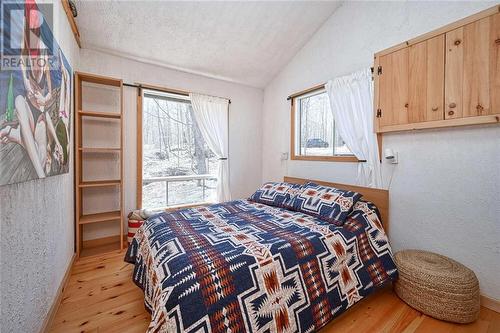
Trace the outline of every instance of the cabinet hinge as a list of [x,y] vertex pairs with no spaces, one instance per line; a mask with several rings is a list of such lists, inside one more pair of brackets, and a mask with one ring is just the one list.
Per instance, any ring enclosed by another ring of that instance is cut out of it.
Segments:
[[378,66],[377,70],[377,74],[380,75],[382,74],[382,66]]
[[381,109],[377,109],[376,116],[378,118],[380,118],[382,115],[382,110]]

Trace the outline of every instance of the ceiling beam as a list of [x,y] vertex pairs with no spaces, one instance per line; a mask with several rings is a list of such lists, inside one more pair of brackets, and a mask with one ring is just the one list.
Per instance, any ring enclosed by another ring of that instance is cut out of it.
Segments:
[[67,17],[74,36],[79,48],[81,48],[80,34],[78,28],[78,27],[72,13],[68,0],[61,0],[61,2]]

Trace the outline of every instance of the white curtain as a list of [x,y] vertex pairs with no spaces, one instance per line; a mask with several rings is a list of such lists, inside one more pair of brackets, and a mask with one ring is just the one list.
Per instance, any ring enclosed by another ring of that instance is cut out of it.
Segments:
[[218,167],[217,198],[218,202],[223,202],[231,199],[229,184],[228,142],[228,109],[229,101],[226,99],[194,93],[190,93],[190,97],[194,115],[201,132],[209,147],[219,160]]
[[373,128],[373,88],[371,71],[369,68],[349,75],[333,79],[328,82],[325,87],[329,98],[331,109],[334,116],[336,129],[348,147],[359,160],[367,160],[358,164],[358,184],[373,187],[381,187],[382,183],[377,138]]

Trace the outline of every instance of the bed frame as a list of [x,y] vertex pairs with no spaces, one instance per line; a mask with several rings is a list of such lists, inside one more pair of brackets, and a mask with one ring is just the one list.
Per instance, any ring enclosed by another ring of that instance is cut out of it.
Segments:
[[364,187],[360,186],[351,185],[314,180],[300,178],[290,177],[285,176],[283,181],[296,184],[304,184],[308,182],[313,182],[320,185],[329,186],[345,190],[355,191],[363,195],[363,199],[371,202],[376,205],[380,212],[385,231],[389,235],[389,190]]

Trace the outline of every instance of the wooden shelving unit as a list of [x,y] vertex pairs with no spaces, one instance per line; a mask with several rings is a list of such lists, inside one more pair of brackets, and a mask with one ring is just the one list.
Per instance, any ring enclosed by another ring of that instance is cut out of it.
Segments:
[[[122,80],[93,74],[75,72],[75,107],[78,111],[75,124],[75,148],[77,152],[75,160],[75,177],[76,251],[77,257],[115,250],[124,249],[123,202],[123,92],[123,85]],[[119,223],[120,234],[118,235],[90,241],[84,241],[85,226],[112,222]],[[118,174],[111,177],[104,177],[97,175],[101,171],[115,170],[119,169]],[[100,249],[95,247],[88,249],[83,244],[102,243]],[[111,195],[109,204],[101,199],[100,195]],[[96,163],[114,163],[116,164],[103,167],[96,167]],[[106,142],[106,137],[116,134],[113,142]],[[119,238],[119,240],[108,244],[103,240]],[[99,201],[99,207],[91,207],[95,201]],[[92,200],[91,195],[99,195],[98,200]],[[92,97],[91,89],[98,93]],[[112,156],[117,158],[106,159],[105,156]],[[86,164],[90,159],[95,164]],[[106,109],[108,102],[110,110]],[[87,144],[90,140],[94,144]],[[100,140],[97,144],[93,141]],[[110,93],[106,95],[108,88]],[[91,104],[97,104],[97,108]],[[97,127],[91,128],[92,124]],[[84,128],[89,125],[89,129]]]

